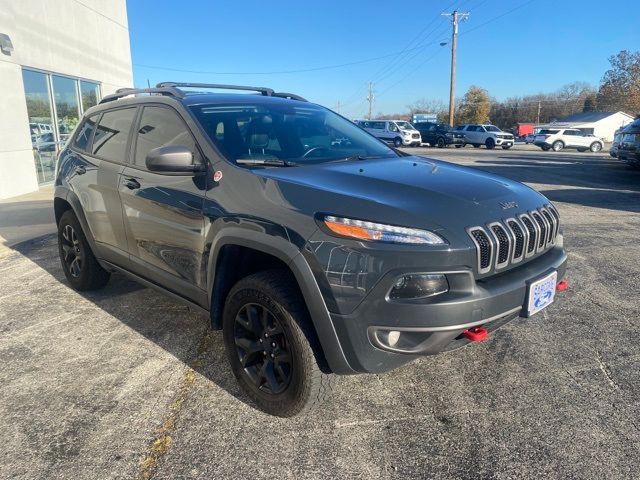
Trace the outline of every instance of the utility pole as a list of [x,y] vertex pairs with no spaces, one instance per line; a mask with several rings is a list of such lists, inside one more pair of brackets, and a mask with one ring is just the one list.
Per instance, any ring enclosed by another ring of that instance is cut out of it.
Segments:
[[455,90],[456,68],[456,59],[457,45],[458,27],[460,19],[464,19],[468,18],[469,14],[468,12],[462,13],[454,10],[452,13],[443,13],[442,16],[450,16],[452,20],[452,48],[451,65],[450,88],[449,111],[449,123],[452,128],[454,125],[455,101]]
[[368,93],[367,100],[369,104],[368,115],[368,119],[371,120],[372,118],[372,111],[374,99],[373,83],[369,81],[368,88]]
[[541,104],[541,101],[538,101],[537,117],[537,121],[536,124],[539,125],[540,123]]
[[339,115],[341,112],[341,108],[342,104],[340,100],[338,100],[336,106],[336,111]]

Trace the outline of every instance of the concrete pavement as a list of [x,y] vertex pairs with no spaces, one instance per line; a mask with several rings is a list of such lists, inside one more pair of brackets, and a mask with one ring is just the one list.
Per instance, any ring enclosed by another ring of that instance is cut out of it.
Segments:
[[519,319],[494,333],[486,342],[422,360],[387,374],[341,377],[335,397],[318,413],[290,420],[273,418],[257,411],[237,387],[226,361],[220,332],[207,332],[207,321],[170,299],[116,275],[102,291],[80,294],[70,289],[60,269],[54,236],[18,245],[15,251],[0,261],[0,438],[0,478],[147,478],[170,479],[257,478],[558,478],[636,478],[640,468],[640,363],[638,279],[640,275],[640,174],[603,155],[522,151],[453,150],[419,149],[419,153],[498,173],[525,182],[545,192],[560,209],[569,255],[569,288],[553,306],[529,320]]

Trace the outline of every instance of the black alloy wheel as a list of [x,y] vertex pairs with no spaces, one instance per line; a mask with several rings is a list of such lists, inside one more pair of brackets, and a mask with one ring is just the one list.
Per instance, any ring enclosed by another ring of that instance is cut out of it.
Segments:
[[80,291],[97,289],[106,285],[110,277],[110,273],[101,266],[93,253],[89,243],[77,217],[72,210],[67,210],[61,216],[58,222],[58,247],[60,259],[65,276],[73,288]]
[[66,224],[62,230],[62,239],[61,246],[63,253],[62,260],[69,271],[70,275],[74,278],[79,278],[82,270],[83,260],[82,252],[78,235],[72,225]]
[[445,139],[442,137],[438,137],[436,144],[437,147],[440,148],[444,148],[446,145]]
[[281,325],[273,313],[263,305],[250,303],[243,306],[238,312],[235,319],[234,336],[236,353],[244,371],[257,389],[275,395],[284,391],[291,381],[292,367],[288,343]]

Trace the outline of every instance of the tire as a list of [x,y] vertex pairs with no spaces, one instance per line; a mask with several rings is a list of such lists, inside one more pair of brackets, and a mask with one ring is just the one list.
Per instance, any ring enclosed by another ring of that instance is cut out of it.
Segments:
[[60,259],[65,276],[74,289],[80,291],[94,290],[104,287],[110,279],[110,273],[101,267],[94,255],[78,220],[73,210],[68,210],[61,216],[58,226],[58,247]]
[[394,139],[393,143],[396,148],[397,148],[401,147],[403,143],[401,138],[398,137]]
[[541,146],[541,149],[544,151],[549,151],[551,147],[546,145],[542,145],[544,146]]
[[[330,396],[336,376],[323,372],[328,370],[305,305],[297,285],[289,273],[283,270],[269,270],[251,275],[241,280],[234,286],[226,299],[223,318],[223,335],[229,361],[233,372],[241,387],[260,409],[275,416],[290,417],[317,406]],[[243,368],[242,361],[246,362]]]
[[446,142],[444,138],[442,137],[438,137],[436,141],[436,144],[437,148],[443,148],[446,146]]
[[564,144],[562,141],[558,140],[554,142],[551,147],[554,152],[558,152],[562,150],[564,148]]
[[465,146],[467,144],[457,144],[456,143],[455,148],[461,148]]
[[583,152],[584,152],[588,149],[584,148],[577,148],[577,151],[582,153]]
[[479,144],[473,144],[473,147],[475,148],[479,148],[482,146]]
[[602,144],[599,142],[594,142],[590,145],[589,149],[591,152],[596,153],[601,151],[602,149]]
[[491,139],[493,138],[489,138],[485,141],[485,145],[487,149],[494,149],[495,147],[495,140]]
[[507,150],[511,148],[511,145],[504,145],[503,144],[502,149]]

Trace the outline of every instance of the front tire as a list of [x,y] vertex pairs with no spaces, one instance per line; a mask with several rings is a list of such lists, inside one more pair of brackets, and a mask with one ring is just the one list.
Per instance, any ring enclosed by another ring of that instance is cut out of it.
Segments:
[[101,267],[94,255],[78,220],[73,210],[68,210],[63,213],[58,224],[58,240],[59,254],[65,276],[73,288],[79,291],[99,289],[106,285],[110,277],[110,273]]
[[402,146],[403,144],[402,139],[398,137],[394,139],[393,143],[396,148],[398,148]]
[[503,144],[502,149],[507,150],[511,148],[511,145],[504,145]]
[[438,137],[436,144],[437,148],[443,148],[446,146],[446,142],[444,138],[442,137]]
[[324,364],[324,359],[303,300],[297,286],[291,276],[285,270],[270,270],[251,275],[241,280],[233,287],[226,300],[223,319],[223,335],[228,357],[233,372],[241,387],[260,409],[270,414],[282,417],[290,417],[319,405],[330,395],[335,376],[323,372],[319,364]]
[[485,143],[486,148],[489,149],[494,149],[495,147],[495,142],[492,138],[488,138]]

